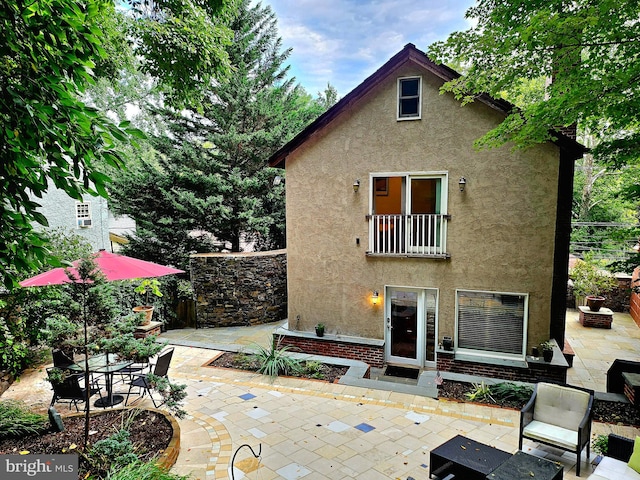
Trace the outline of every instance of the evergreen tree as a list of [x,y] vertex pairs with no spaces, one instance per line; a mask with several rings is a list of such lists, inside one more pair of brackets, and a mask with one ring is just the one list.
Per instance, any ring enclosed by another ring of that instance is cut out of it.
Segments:
[[146,231],[141,236],[156,243],[159,252],[166,252],[178,246],[169,242],[193,240],[196,233],[201,232],[196,249],[209,248],[214,237],[220,247],[240,252],[242,242],[253,242],[255,250],[284,247],[284,186],[273,186],[274,177],[283,173],[265,165],[270,155],[324,110],[327,99],[315,101],[287,75],[289,67],[283,65],[290,53],[290,49],[283,50],[281,40],[278,36],[275,15],[271,9],[246,0],[241,3],[238,17],[230,24],[235,38],[227,50],[233,72],[230,78],[212,84],[199,111],[179,112],[162,110],[169,133],[165,136],[153,138],[152,143],[157,152],[156,163],[147,160],[134,174],[151,181],[151,185],[133,195],[130,175],[120,177],[113,194],[116,210],[133,216]]

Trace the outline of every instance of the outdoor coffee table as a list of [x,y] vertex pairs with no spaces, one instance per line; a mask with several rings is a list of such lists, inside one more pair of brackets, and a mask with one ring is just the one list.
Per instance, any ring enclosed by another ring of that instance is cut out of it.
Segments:
[[510,453],[498,449],[475,441],[460,435],[458,435],[431,451],[430,456],[430,478],[443,478],[450,474],[454,474],[456,479],[467,480],[486,480],[487,475],[512,456]]
[[487,480],[562,480],[563,476],[563,466],[551,461],[525,453],[519,450],[518,452],[505,461],[486,477]]

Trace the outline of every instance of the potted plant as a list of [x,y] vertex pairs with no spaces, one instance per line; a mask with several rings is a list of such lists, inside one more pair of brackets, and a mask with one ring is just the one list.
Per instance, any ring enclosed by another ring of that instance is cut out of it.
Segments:
[[319,337],[323,337],[325,328],[325,326],[323,323],[319,323],[315,325],[315,327],[316,335]]
[[540,349],[542,352],[543,358],[545,362],[551,362],[554,352],[554,346],[552,342],[550,341],[545,341],[540,344]]
[[571,270],[570,275],[574,285],[573,290],[576,298],[585,297],[587,305],[591,311],[598,312],[605,300],[604,293],[608,292],[617,287],[617,280],[607,272],[601,269],[598,264],[591,255],[587,255],[583,261],[579,261]]
[[160,282],[154,278],[152,279],[143,279],[137,287],[133,290],[144,298],[144,304],[133,308],[134,313],[145,313],[145,320],[143,325],[149,324],[152,318],[154,306],[149,304],[149,295],[152,294],[158,297],[164,296],[160,290]]

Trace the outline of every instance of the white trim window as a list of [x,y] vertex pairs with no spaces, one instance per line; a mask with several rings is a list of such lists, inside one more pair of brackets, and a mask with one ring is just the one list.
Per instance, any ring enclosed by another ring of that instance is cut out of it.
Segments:
[[76,221],[78,228],[87,228],[92,227],[91,208],[90,202],[76,202]]
[[408,77],[398,78],[397,90],[398,91],[397,120],[415,120],[421,118],[421,77],[417,76],[415,77]]
[[462,290],[456,290],[456,352],[486,355],[509,358],[524,359],[526,352],[526,341],[528,302],[528,294]]
[[369,230],[369,247],[368,254],[379,255],[424,256],[442,258],[448,258],[446,247],[448,214],[447,213],[447,172],[399,173],[371,173],[370,178],[370,189],[372,193],[370,201]]

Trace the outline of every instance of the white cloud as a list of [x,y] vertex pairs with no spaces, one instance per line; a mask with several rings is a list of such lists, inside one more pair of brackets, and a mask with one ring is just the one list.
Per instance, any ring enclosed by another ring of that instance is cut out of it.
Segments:
[[400,0],[378,1],[344,0],[265,0],[262,4],[271,6],[278,18],[279,33],[282,38],[284,47],[293,49],[289,62],[292,73],[310,94],[314,94],[324,89],[328,81],[337,88],[340,96],[345,95],[408,43],[412,43],[422,50],[435,41],[444,39],[453,31],[469,28],[470,24],[464,17],[465,10],[473,4],[473,0]]

